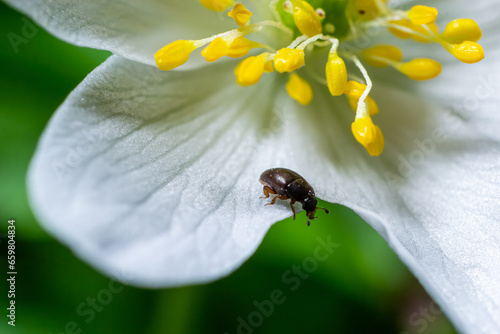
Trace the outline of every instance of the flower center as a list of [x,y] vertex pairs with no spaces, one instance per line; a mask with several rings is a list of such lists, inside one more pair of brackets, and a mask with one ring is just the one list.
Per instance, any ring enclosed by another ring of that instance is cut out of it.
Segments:
[[[191,53],[198,48],[205,47],[201,52],[206,61],[213,62],[222,57],[240,58],[245,56],[253,49],[264,49],[263,53],[245,58],[234,69],[237,84],[244,86],[255,85],[265,72],[277,72],[288,76],[286,90],[292,99],[306,106],[313,100],[313,91],[309,82],[294,72],[305,66],[305,54],[317,49],[328,48],[328,55],[325,61],[325,77],[311,76],[316,80],[326,85],[332,96],[345,96],[356,115],[351,127],[355,139],[364,146],[370,155],[377,156],[383,152],[384,140],[381,129],[370,118],[379,112],[377,105],[369,95],[372,85],[369,75],[359,59],[374,67],[391,67],[413,80],[428,80],[440,75],[442,65],[433,59],[421,58],[403,61],[403,53],[398,47],[391,45],[377,45],[360,51],[350,46],[349,42],[363,36],[369,36],[368,31],[374,28],[385,28],[396,37],[402,39],[411,39],[416,42],[439,44],[456,58],[465,63],[476,63],[484,58],[484,51],[477,42],[482,36],[481,29],[473,19],[459,19],[449,22],[442,33],[435,23],[438,13],[436,8],[418,5],[406,11],[389,8],[385,0],[272,0],[267,2],[274,19],[251,23],[252,12],[240,3],[234,5],[233,0],[199,0],[209,10],[226,13],[240,27],[200,40],[177,40],[160,49],[154,56],[159,69],[169,71],[187,62]],[[283,38],[280,45],[271,46],[247,39],[250,34],[265,33],[269,28],[282,31]],[[352,62],[362,74],[363,80],[358,75],[347,72],[344,60]]]

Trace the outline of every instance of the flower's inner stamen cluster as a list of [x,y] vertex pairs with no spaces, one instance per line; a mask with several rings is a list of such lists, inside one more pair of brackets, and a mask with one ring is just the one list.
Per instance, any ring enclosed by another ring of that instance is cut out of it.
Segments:
[[397,37],[403,39],[407,39],[411,38],[416,41],[426,43],[436,43],[440,44],[457,59],[465,63],[474,63],[478,62],[484,58],[484,49],[476,42],[481,38],[482,33],[480,28],[474,20],[470,19],[458,19],[450,22],[443,33],[439,34],[439,28],[435,22],[438,16],[438,11],[436,8],[419,5],[415,6],[406,12],[401,11],[391,10],[382,2],[381,6],[386,6],[385,10],[386,16],[379,17],[376,22],[371,22],[370,25],[384,25]]
[[[210,63],[225,56],[233,58],[245,57],[252,49],[264,49],[261,53],[246,58],[237,65],[234,72],[238,84],[244,86],[255,85],[267,71],[287,75],[286,92],[301,105],[308,105],[313,99],[313,88],[302,75],[297,74],[306,64],[307,54],[328,46],[329,50],[325,63],[324,79],[313,71],[305,75],[325,84],[332,96],[345,95],[355,114],[351,129],[356,140],[363,145],[370,155],[379,156],[384,149],[384,139],[380,128],[373,123],[372,117],[380,112],[378,106],[369,94],[372,88],[372,83],[366,70],[358,59],[358,55],[368,64],[374,67],[391,67],[413,80],[429,80],[440,74],[442,66],[437,61],[427,58],[418,58],[403,62],[403,51],[392,45],[377,45],[361,51],[344,48],[340,44],[354,39],[374,26],[383,26],[398,38],[414,40],[418,42],[438,43],[458,59],[466,63],[474,63],[484,58],[484,51],[477,42],[482,34],[476,22],[470,19],[458,19],[449,23],[441,34],[435,22],[438,15],[436,8],[418,5],[407,11],[390,9],[387,5],[387,0],[348,0],[335,2],[320,0],[313,2],[323,4],[323,8],[315,8],[306,0],[273,0],[269,1],[274,20],[249,23],[253,13],[242,4],[234,5],[233,0],[199,0],[205,7],[214,11],[227,13],[239,27],[201,40],[179,40],[166,45],[155,54],[156,65],[163,70],[171,70],[185,63],[193,51],[202,47],[201,55]],[[283,32],[283,44],[271,46],[247,39],[250,34],[262,32],[267,27],[277,28]],[[363,79],[356,78],[352,73],[348,73],[344,59],[353,62],[363,75]]]

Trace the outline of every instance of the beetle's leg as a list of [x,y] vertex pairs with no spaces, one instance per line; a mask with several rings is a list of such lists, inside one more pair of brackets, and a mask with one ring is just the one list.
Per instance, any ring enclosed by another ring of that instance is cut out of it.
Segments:
[[295,220],[296,213],[293,205],[295,202],[295,200],[293,199],[291,199],[290,203],[292,211],[293,211],[293,220]]
[[276,193],[273,189],[268,186],[264,186],[263,189],[263,190],[265,197],[261,197],[261,199],[268,198],[269,198],[270,195],[268,194],[276,194]]
[[276,195],[278,196],[274,197],[272,201],[271,202],[271,203],[266,204],[266,206],[269,205],[274,205],[277,199],[286,200],[290,199],[287,196],[283,195]]
[[277,197],[274,197],[270,203],[266,204],[266,206],[270,205],[274,205],[279,196],[275,196]]

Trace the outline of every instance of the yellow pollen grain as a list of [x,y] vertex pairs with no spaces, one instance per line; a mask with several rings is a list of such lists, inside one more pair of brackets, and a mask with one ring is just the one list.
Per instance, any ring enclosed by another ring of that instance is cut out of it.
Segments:
[[470,64],[478,62],[484,59],[484,50],[481,45],[475,42],[471,41],[465,41],[459,44],[450,44],[446,46],[447,50],[456,58],[462,62]]
[[206,48],[202,50],[201,54],[205,59],[208,62],[213,62],[226,55],[229,49],[229,47],[227,43],[223,38],[219,37],[215,39],[214,39]]
[[322,33],[322,26],[318,16],[316,12],[312,6],[308,2],[304,1],[294,1],[293,15],[294,21],[297,27],[301,33],[309,37],[313,37]]
[[410,19],[411,23],[415,25],[430,24],[435,22],[438,15],[438,10],[435,8],[426,6],[419,5],[412,7],[408,14],[408,18]]
[[374,125],[370,117],[360,117],[355,120],[352,124],[351,129],[354,136],[357,141],[362,144],[371,156],[379,156],[382,152],[384,148],[384,138],[382,132],[378,126]]
[[236,23],[240,26],[244,26],[249,20],[252,15],[252,12],[247,9],[243,4],[239,3],[238,2],[229,13],[228,11],[228,16],[234,19]]
[[453,44],[459,44],[465,41],[469,41],[476,42],[480,40],[482,36],[482,32],[478,24],[474,20],[470,19],[457,19],[448,23],[445,29],[440,37],[446,41]]
[[437,77],[441,72],[441,64],[434,60],[426,58],[417,58],[405,63],[398,64],[398,65],[394,67],[407,76],[411,79],[416,80],[427,80]]
[[236,80],[239,85],[245,86],[249,86],[254,84],[258,82],[264,72],[266,64],[266,56],[260,55],[256,56],[249,57],[240,62],[237,66],[234,72],[236,77]]
[[190,40],[177,40],[165,46],[155,53],[155,60],[157,67],[161,70],[168,71],[173,69],[187,62],[189,57],[192,52],[196,49],[195,42]]
[[398,62],[402,60],[403,55],[401,50],[395,46],[389,45],[379,45],[366,49],[361,52],[361,55],[365,62],[374,67],[387,67],[390,62]]
[[274,68],[280,73],[291,72],[303,66],[305,61],[304,58],[304,51],[302,50],[287,48],[282,48],[275,53],[274,60]]
[[234,4],[233,0],[200,0],[200,3],[206,8],[213,11],[219,12],[223,12]]
[[347,84],[347,70],[343,59],[339,57],[336,53],[330,53],[328,57],[327,63],[325,68],[327,85],[330,92],[332,96],[339,96],[343,94]]
[[311,87],[309,83],[305,80],[293,72],[290,76],[288,81],[286,85],[286,89],[290,97],[294,99],[303,105],[308,105],[312,100],[313,96],[313,92]]

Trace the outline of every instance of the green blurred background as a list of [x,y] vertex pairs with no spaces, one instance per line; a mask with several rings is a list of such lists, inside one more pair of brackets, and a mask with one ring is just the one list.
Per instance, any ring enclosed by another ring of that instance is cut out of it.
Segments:
[[[0,172],[1,190],[0,194],[1,234],[7,232],[7,219],[16,219],[16,267],[18,273],[16,284],[16,327],[7,325],[7,287],[5,278],[1,279],[0,303],[2,311],[0,333],[231,333],[455,333],[452,327],[418,283],[384,241],[373,229],[350,210],[341,206],[322,203],[333,213],[328,216],[323,215],[307,229],[303,220],[293,221],[288,219],[273,226],[254,256],[232,275],[210,284],[173,289],[147,290],[121,285],[100,274],[74,256],[71,251],[50,236],[39,226],[27,202],[25,175],[38,139],[53,112],[86,75],[108,57],[110,53],[71,46],[53,37],[40,28],[28,36],[22,36],[27,18],[0,2],[0,24],[2,35],[0,49],[1,74]],[[302,279],[297,278],[293,285],[281,279],[291,270],[312,255],[318,244],[317,237],[328,238],[340,245],[330,256]],[[282,290],[284,302],[273,306],[272,314],[263,314],[256,305],[270,299],[274,290]],[[2,277],[7,273],[6,240],[3,234],[1,242]],[[16,47],[11,44],[12,40],[20,42]]]

